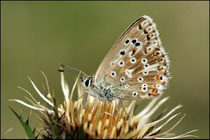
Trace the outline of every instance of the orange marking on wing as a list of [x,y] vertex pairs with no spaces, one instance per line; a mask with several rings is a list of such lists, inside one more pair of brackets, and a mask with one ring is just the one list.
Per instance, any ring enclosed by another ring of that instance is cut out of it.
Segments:
[[149,93],[149,96],[156,96],[160,94],[158,92],[157,94],[157,89],[154,89],[152,93]]
[[157,79],[160,83],[161,81],[160,74],[159,76],[158,74]]
[[160,65],[159,67],[158,65],[158,70],[161,71],[162,70]]
[[144,52],[145,52],[146,55],[147,53],[147,49],[146,47]]
[[157,89],[153,89],[152,93],[156,94],[157,93]]
[[137,49],[135,47],[132,51],[132,55],[134,55],[136,53]]

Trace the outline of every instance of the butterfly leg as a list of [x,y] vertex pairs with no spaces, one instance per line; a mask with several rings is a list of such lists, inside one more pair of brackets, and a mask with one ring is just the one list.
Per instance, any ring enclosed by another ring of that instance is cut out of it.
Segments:
[[127,115],[127,120],[129,116],[125,109],[125,108],[121,100],[119,100],[121,105],[123,109]]
[[115,106],[117,105],[117,100],[114,100],[115,104],[114,108],[113,109],[114,111],[116,107],[116,114],[117,112],[118,114],[118,107]]
[[107,114],[111,116],[113,116],[114,112],[115,114],[115,109],[117,111],[116,107],[117,109],[116,104],[117,106],[116,100],[112,100],[113,103],[110,104],[112,104],[112,108],[110,109],[112,112],[113,113],[104,112]]
[[113,112],[112,114],[107,112],[104,112],[104,113],[109,115],[112,116],[113,116]]
[[84,109],[88,106],[86,105],[87,97],[87,93],[84,92],[78,99],[79,100],[81,98],[83,98],[83,109]]

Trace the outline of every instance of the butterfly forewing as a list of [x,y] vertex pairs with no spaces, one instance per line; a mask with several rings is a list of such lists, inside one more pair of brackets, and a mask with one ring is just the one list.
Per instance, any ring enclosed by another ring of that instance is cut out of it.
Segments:
[[118,98],[125,99],[140,99],[146,97],[155,96],[161,94],[163,89],[165,89],[167,85],[169,76],[169,61],[161,42],[159,37],[159,33],[157,29],[155,24],[151,18],[147,16],[143,16],[134,22],[121,36],[111,49],[100,65],[96,73],[94,81],[95,81],[95,85],[100,86],[106,88],[110,88],[114,96]]

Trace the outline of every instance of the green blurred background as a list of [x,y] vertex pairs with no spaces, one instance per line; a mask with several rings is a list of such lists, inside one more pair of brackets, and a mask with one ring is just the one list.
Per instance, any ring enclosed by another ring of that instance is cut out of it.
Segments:
[[[9,102],[8,99],[14,98],[26,101],[24,97],[26,94],[16,87],[20,85],[34,94],[36,93],[26,76],[29,76],[37,85],[39,89],[42,89],[42,84],[46,82],[40,72],[41,70],[47,75],[50,85],[50,89],[54,89],[59,100],[62,104],[63,97],[60,84],[60,76],[57,70],[60,63],[72,66],[82,70],[89,74],[94,74],[98,66],[111,47],[126,28],[134,21],[142,15],[148,15],[153,18],[158,27],[163,45],[168,53],[171,61],[171,72],[173,77],[170,82],[170,86],[165,92],[165,96],[171,96],[170,100],[164,104],[164,108],[167,107],[170,109],[178,104],[185,106],[180,111],[186,116],[179,126],[173,132],[180,134],[193,129],[200,129],[195,134],[202,138],[209,138],[209,2],[83,2],[79,2],[1,2],[1,34],[2,38],[1,47],[1,127],[1,137],[8,138],[26,138],[26,134],[17,119],[7,106],[10,105],[18,112],[22,111],[26,119],[31,110],[14,102]],[[36,117],[32,117],[32,122],[33,126],[38,126]]]

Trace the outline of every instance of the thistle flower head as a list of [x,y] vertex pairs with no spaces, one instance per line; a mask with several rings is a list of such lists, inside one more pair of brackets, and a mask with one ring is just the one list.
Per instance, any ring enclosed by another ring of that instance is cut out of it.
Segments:
[[[169,97],[167,97],[160,99],[161,97],[154,98],[144,109],[137,114],[134,114],[135,106],[138,105],[134,99],[129,105],[124,108],[120,106],[118,100],[114,100],[111,102],[102,101],[94,97],[88,95],[84,92],[80,86],[78,86],[78,98],[75,102],[72,98],[79,78],[79,75],[76,80],[76,81],[71,90],[65,80],[63,71],[61,74],[61,85],[65,99],[64,104],[57,104],[55,96],[51,94],[46,76],[42,73],[46,79],[47,87],[47,92],[48,92],[46,96],[43,95],[30,78],[29,79],[37,93],[48,105],[48,107],[41,104],[32,96],[30,92],[20,87],[18,87],[22,89],[28,93],[31,99],[27,98],[31,103],[31,105],[17,99],[11,99],[11,101],[15,101],[35,110],[37,110],[44,114],[44,117],[40,117],[42,124],[43,124],[41,128],[37,129],[37,131],[42,138],[57,138],[61,139],[80,138],[97,138],[110,139],[108,138],[142,139],[175,138],[173,139],[188,137],[197,137],[190,134],[198,130],[193,130],[180,135],[177,135],[171,132],[181,121],[185,115],[182,116],[177,123],[175,123],[172,127],[165,131],[163,129],[170,121],[179,116],[182,113],[174,113],[183,106],[178,105],[169,111],[165,111],[161,112],[158,116],[154,117],[154,113],[158,111],[159,107],[169,99]],[[151,118],[157,118],[153,120]]]

